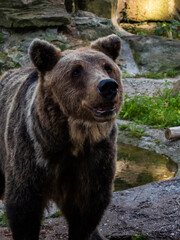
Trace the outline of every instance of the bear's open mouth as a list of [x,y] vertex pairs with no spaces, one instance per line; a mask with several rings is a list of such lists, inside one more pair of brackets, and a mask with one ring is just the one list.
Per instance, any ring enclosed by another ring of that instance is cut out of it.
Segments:
[[103,117],[108,116],[114,114],[115,110],[115,109],[114,105],[103,105],[93,108],[93,112],[95,116],[99,117]]

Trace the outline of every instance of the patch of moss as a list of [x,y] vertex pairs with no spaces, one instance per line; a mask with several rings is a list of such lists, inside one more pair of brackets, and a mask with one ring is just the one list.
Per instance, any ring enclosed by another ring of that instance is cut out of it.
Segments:
[[120,126],[119,124],[119,129],[123,131],[123,130],[127,130],[129,131],[128,135],[131,135],[129,136],[134,137],[139,139],[144,135],[145,129],[143,127],[139,127],[135,125],[137,124],[121,124]]

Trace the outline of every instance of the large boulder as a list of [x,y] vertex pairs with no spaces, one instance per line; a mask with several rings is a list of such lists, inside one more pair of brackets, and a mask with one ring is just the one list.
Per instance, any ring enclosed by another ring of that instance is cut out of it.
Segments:
[[54,1],[56,0],[12,0],[8,0],[4,1],[0,1],[0,27],[15,28],[36,27],[59,26],[68,24],[70,21],[70,16],[65,9],[64,4],[62,0]]
[[178,94],[179,94],[180,90],[180,80],[178,80],[174,85],[172,91],[172,95],[174,96]]
[[30,45],[31,42],[36,38],[42,39],[54,44],[58,47],[64,50],[67,49],[71,48],[71,44],[69,44],[69,40],[68,39],[63,33],[58,31],[58,27],[49,27],[51,28],[36,29],[24,30],[18,31],[15,29],[2,29],[2,34],[0,29],[0,37],[3,36],[0,39],[0,75],[5,71],[9,69],[20,67],[31,66],[31,62],[29,59],[28,49]]
[[[152,240],[180,240],[180,221],[179,223],[180,215],[180,178],[175,178],[170,180],[161,182],[156,182],[145,185],[120,192],[114,193],[111,205],[109,207],[99,227],[100,231],[111,240],[147,239]],[[40,239],[46,240],[50,239],[54,239],[53,236],[67,240],[67,226],[63,218],[61,217],[54,219],[48,219],[44,222],[43,227],[44,231],[41,232]],[[139,235],[139,238],[134,236]]]
[[123,0],[118,0],[117,7],[117,14],[119,15],[119,19],[121,20],[142,21],[169,21],[175,18],[179,19],[180,17],[180,1],[178,0],[150,0],[146,1],[138,0],[127,0],[121,1]]
[[113,201],[106,214],[102,222],[101,228],[104,235],[109,236],[111,240],[126,239],[133,239],[130,237],[137,235],[142,235],[143,237],[138,239],[160,240],[164,239],[165,240],[169,239],[178,240],[180,239],[180,221],[179,223],[180,215],[180,178],[176,178],[166,181],[160,182],[156,182],[124,191],[115,193],[113,197]]
[[[151,240],[180,240],[180,234],[180,177],[178,177],[170,180],[152,183],[138,187],[123,191],[114,193],[112,201],[103,218],[99,227],[100,231],[111,240],[130,240],[134,239]],[[59,239],[67,240],[68,238],[67,234],[68,230],[67,224],[63,217],[56,217],[61,214],[54,208],[55,214],[54,214],[43,222],[42,229],[40,235],[40,240]],[[1,240],[8,240],[11,234],[7,228],[0,227],[0,232]]]
[[134,59],[137,65],[141,72],[162,72],[167,73],[168,71],[175,70],[180,70],[180,41],[172,39],[155,36],[154,36],[132,35],[134,36],[128,36],[124,37],[124,40],[129,43],[131,49],[133,53]]
[[80,37],[85,40],[92,40],[109,35],[113,33],[117,33],[115,28],[112,23],[110,19],[109,19],[98,17],[94,14],[89,12],[83,11],[78,11],[73,19],[73,22],[77,29],[78,29]]

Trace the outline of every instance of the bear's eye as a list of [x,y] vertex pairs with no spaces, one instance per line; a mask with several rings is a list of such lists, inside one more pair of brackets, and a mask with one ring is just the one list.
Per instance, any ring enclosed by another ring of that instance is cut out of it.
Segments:
[[112,68],[109,64],[105,64],[104,67],[104,68],[108,74],[111,74],[112,72]]
[[80,77],[83,70],[82,66],[80,65],[78,66],[76,66],[73,70],[71,74],[73,78],[75,78]]

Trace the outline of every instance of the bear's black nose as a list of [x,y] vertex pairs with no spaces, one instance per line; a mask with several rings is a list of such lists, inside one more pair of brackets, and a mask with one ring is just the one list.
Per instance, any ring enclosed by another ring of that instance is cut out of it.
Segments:
[[97,87],[98,89],[99,94],[105,99],[111,101],[114,99],[117,94],[118,90],[118,86],[117,82],[113,79],[105,79],[100,81]]

